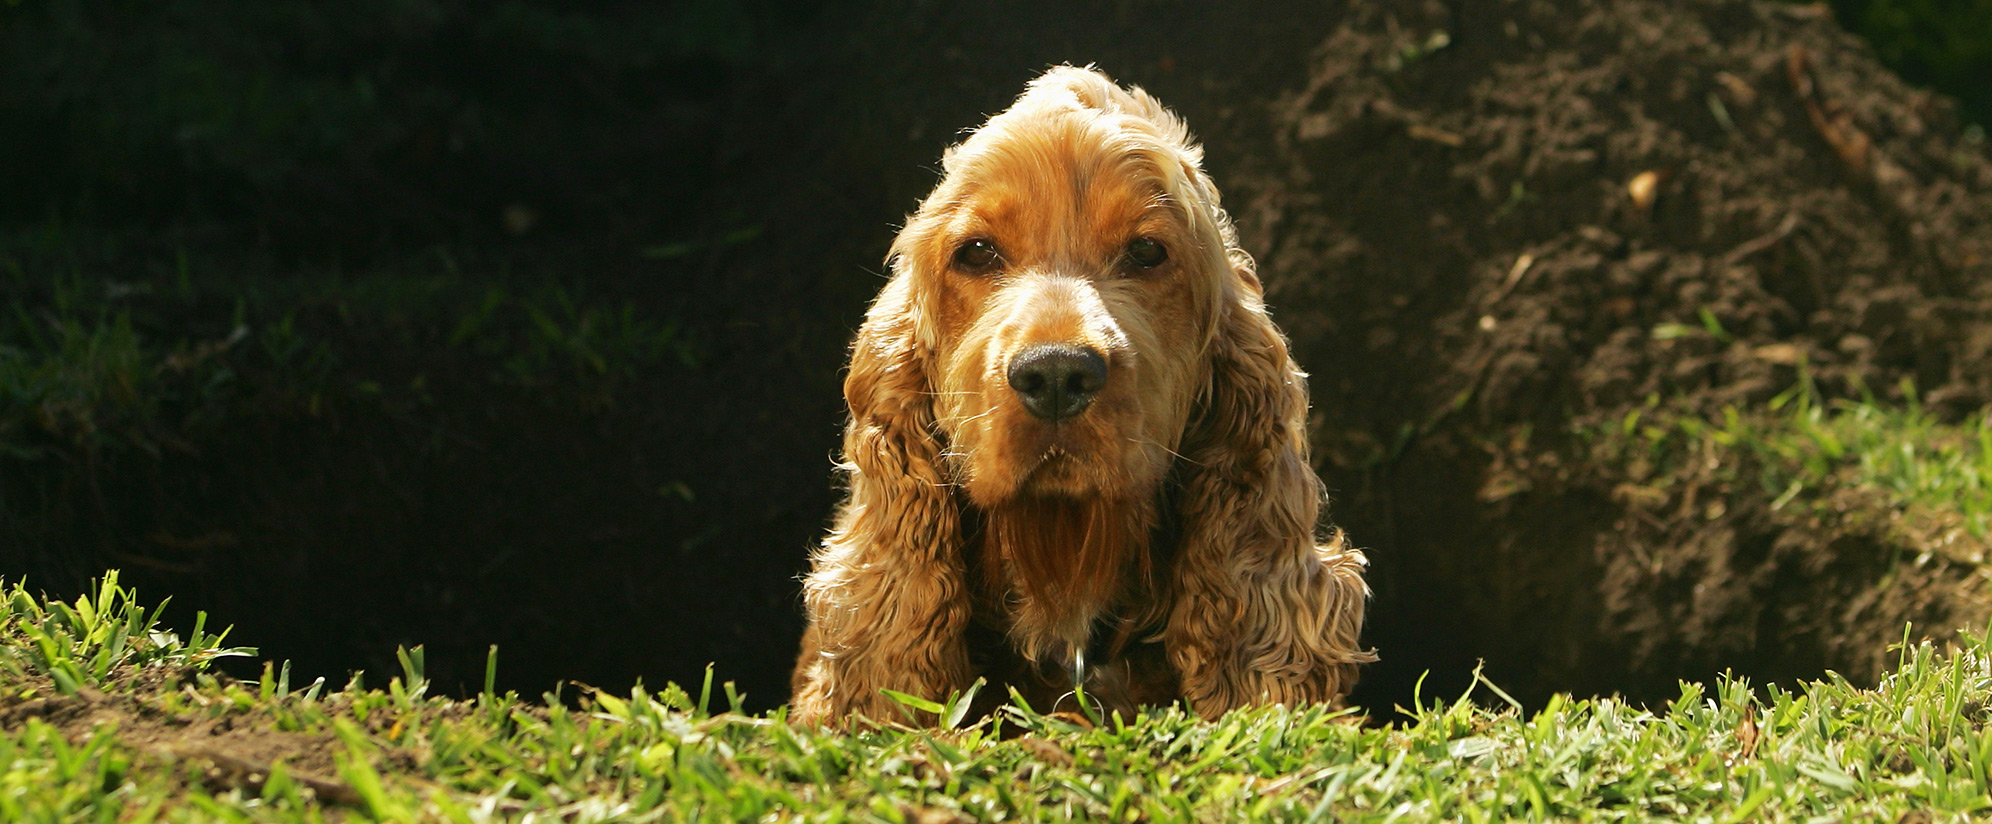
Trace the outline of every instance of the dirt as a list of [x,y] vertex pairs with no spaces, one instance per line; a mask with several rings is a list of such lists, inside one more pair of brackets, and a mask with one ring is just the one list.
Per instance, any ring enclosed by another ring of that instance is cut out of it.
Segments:
[[[488,255],[465,272],[552,272],[681,325],[700,357],[646,369],[604,409],[560,408],[535,391],[499,393],[447,343],[450,325],[358,322],[334,300],[299,315],[310,333],[346,345],[343,368],[391,391],[323,414],[253,421],[189,451],[101,472],[86,494],[38,473],[19,479],[5,527],[73,578],[115,562],[147,593],[240,627],[232,638],[336,681],[349,668],[392,671],[394,645],[425,643],[439,685],[477,682],[489,643],[501,645],[500,686],[533,694],[564,678],[619,691],[635,680],[697,682],[709,660],[763,709],[782,699],[799,625],[796,576],[831,507],[839,368],[897,222],[934,183],[940,151],[1051,63],[1092,63],[1174,106],[1195,130],[1313,387],[1317,465],[1334,492],[1330,514],[1372,557],[1374,665],[1356,698],[1383,715],[1430,669],[1425,695],[1459,693],[1475,663],[1527,701],[1557,690],[1657,698],[1726,667],[1765,680],[1840,673],[1871,681],[1907,619],[1935,635],[1985,614],[1983,573],[1884,519],[1854,517],[1878,506],[1855,493],[1822,511],[1774,509],[1747,485],[1685,470],[1664,485],[1587,452],[1572,434],[1663,397],[1704,412],[1768,400],[1807,370],[1826,396],[1900,398],[1907,377],[1929,407],[1955,419],[1992,399],[1992,161],[1946,99],[1901,83],[1819,6],[1642,0],[1227,5],[1163,0],[1092,7],[1026,2],[947,8],[903,1],[768,15],[753,65],[711,62],[696,83],[639,59],[613,71],[556,53],[514,61],[460,9],[437,34],[368,48],[422,54],[437,89],[456,90],[463,65],[512,64],[528,76],[469,96],[536,124],[525,132],[484,129],[444,166],[385,138],[360,174],[305,157],[306,179],[362,187],[323,219],[301,220],[281,184],[191,232],[150,238],[163,256],[106,276],[136,281],[172,270],[174,244],[250,244],[295,279],[314,278],[311,255],[381,237],[402,245],[323,268],[420,258],[466,237]],[[448,208],[418,220],[373,207],[381,179]],[[544,211],[543,228],[508,235],[494,220],[517,197]],[[421,102],[422,133],[451,134],[458,104]],[[649,259],[630,252],[681,239],[702,242],[694,254]],[[234,323],[222,305],[212,337]]]
[[[1398,695],[1422,667],[1456,672],[1484,656],[1491,677],[1537,699],[1553,688],[1667,698],[1676,679],[1729,670],[1784,680],[1830,669],[1873,680],[1907,620],[1938,636],[1983,614],[1983,578],[1976,570],[1925,556],[1876,524],[1779,515],[1755,492],[1684,478],[1668,501],[1627,501],[1625,467],[1583,465],[1572,426],[1618,420],[1654,395],[1708,411],[1763,402],[1792,386],[1801,360],[1830,397],[1855,397],[1862,386],[1899,403],[1903,378],[1950,416],[1979,408],[1987,396],[1987,276],[1992,273],[1992,167],[1982,146],[1968,143],[1951,103],[1898,82],[1820,8],[1782,4],[1518,3],[1362,5],[1315,52],[1305,81],[1273,102],[1272,161],[1251,169],[1241,223],[1261,255],[1277,313],[1315,374],[1317,433],[1340,521],[1376,550],[1374,639],[1389,660],[1371,678],[1369,696]],[[1698,334],[1657,335],[1664,323],[1694,328]]]
[[62,694],[44,677],[23,677],[0,700],[0,728],[18,733],[31,719],[48,725],[76,746],[110,727],[118,742],[140,757],[178,768],[178,775],[214,793],[234,789],[250,794],[260,793],[273,768],[280,763],[301,794],[327,803],[356,806],[363,802],[360,793],[338,777],[336,756],[347,748],[334,734],[282,731],[260,710],[248,715],[234,707],[202,712],[204,704],[190,705],[178,711],[166,709],[161,694],[178,691],[184,685],[180,677],[156,669],[140,672],[133,681],[108,685],[109,692],[86,687],[73,694]]

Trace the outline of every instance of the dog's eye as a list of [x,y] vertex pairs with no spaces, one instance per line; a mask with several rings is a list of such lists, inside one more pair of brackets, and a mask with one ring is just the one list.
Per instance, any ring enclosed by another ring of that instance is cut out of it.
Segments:
[[1143,237],[1135,239],[1128,244],[1125,254],[1128,260],[1138,267],[1145,269],[1154,269],[1168,260],[1168,251],[1163,245],[1152,239]]
[[998,251],[991,241],[977,238],[962,244],[955,252],[953,260],[956,267],[969,273],[979,273],[992,269],[999,259]]

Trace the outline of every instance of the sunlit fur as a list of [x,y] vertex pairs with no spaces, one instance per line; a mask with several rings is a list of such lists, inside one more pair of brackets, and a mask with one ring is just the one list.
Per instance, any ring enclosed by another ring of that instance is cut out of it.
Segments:
[[[795,675],[792,716],[807,723],[899,717],[883,688],[943,700],[976,678],[965,635],[978,604],[994,604],[1013,652],[1032,662],[1066,664],[1105,622],[1144,628],[1164,645],[1174,695],[1208,716],[1246,704],[1337,701],[1354,684],[1357,664],[1374,659],[1357,645],[1366,599],[1362,557],[1334,531],[1316,540],[1322,487],[1307,462],[1305,380],[1264,310],[1259,282],[1182,122],[1140,89],[1122,89],[1097,71],[1059,66],[1032,82],[1019,100],[944,155],[944,178],[910,218],[890,250],[891,275],[856,337],[844,390],[851,413],[843,454],[850,491],[804,585],[809,624]],[[1006,379],[1014,355],[1047,342],[1091,347],[1106,357],[1109,379],[1084,413],[1054,424],[1029,415]],[[1000,260],[983,270],[958,265],[956,251],[976,238],[995,244]],[[1136,237],[1160,242],[1169,256],[1159,267],[1141,268],[1125,252]],[[1165,534],[1173,551],[1151,545]]]

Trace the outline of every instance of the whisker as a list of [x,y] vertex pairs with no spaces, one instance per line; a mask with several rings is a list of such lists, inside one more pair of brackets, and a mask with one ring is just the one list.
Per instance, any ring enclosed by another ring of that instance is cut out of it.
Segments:
[[998,410],[994,406],[983,412],[962,420],[959,425],[964,425],[978,420],[993,414]]
[[1130,443],[1141,445],[1153,445],[1163,449],[1164,451],[1178,459],[1190,464],[1198,466],[1204,466],[1201,462],[1190,459],[1186,456],[1158,442],[1152,441],[1148,441],[1131,437],[1127,439]]

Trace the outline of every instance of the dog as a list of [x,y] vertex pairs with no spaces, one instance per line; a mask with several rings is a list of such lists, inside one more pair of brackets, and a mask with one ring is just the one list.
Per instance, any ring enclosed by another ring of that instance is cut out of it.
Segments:
[[1326,492],[1308,462],[1306,378],[1264,308],[1262,287],[1183,121],[1140,88],[1124,88],[1092,68],[1056,67],[1032,81],[1016,102],[943,154],[943,179],[905,223],[886,259],[891,274],[857,332],[843,389],[850,413],[840,465],[849,489],[803,583],[808,624],[794,675],[791,718],[805,725],[894,720],[905,710],[884,689],[944,702],[984,678],[991,696],[1014,689],[1038,708],[1055,707],[1079,688],[1115,713],[1179,701],[1208,718],[1245,705],[1341,701],[1374,654],[1357,644],[1368,597],[1362,554],[1318,520]]

